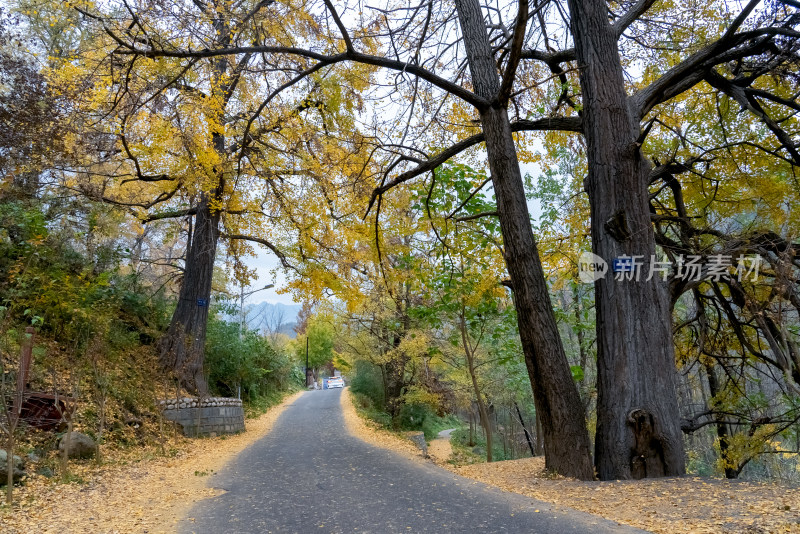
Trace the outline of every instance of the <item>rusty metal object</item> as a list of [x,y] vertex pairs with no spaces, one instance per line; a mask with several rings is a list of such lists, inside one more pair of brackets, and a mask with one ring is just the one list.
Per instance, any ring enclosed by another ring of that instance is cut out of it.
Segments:
[[31,327],[26,327],[27,338],[21,349],[19,370],[17,377],[15,394],[11,403],[11,420],[12,426],[16,427],[18,422],[24,422],[27,426],[41,430],[61,430],[67,426],[67,422],[74,410],[76,399],[58,394],[29,391],[28,383],[32,361],[32,352],[35,330]]
[[63,430],[67,425],[67,421],[71,415],[75,405],[75,398],[37,392],[25,392],[20,413],[20,420],[30,427],[40,430]]

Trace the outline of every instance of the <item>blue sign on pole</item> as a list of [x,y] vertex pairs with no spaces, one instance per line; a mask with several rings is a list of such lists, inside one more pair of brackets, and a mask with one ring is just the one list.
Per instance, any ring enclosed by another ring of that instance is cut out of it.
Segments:
[[205,299],[197,299],[197,306],[200,307],[206,307],[208,304],[207,300]]

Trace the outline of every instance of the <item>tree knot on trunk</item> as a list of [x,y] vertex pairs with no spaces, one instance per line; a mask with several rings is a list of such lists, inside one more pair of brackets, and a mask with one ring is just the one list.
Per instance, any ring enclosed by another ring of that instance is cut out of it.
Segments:
[[624,209],[619,209],[613,214],[611,218],[607,220],[604,226],[607,233],[613,237],[616,241],[621,243],[631,238],[631,232],[629,228],[626,215]]
[[665,466],[664,447],[660,436],[657,431],[656,420],[652,413],[642,408],[635,408],[628,413],[627,422],[632,427],[633,435],[633,447],[631,451],[630,463],[631,475],[632,479],[639,479],[651,477],[665,477]]
[[643,143],[638,140],[629,143],[625,148],[625,155],[629,157],[635,157],[639,155],[642,144]]

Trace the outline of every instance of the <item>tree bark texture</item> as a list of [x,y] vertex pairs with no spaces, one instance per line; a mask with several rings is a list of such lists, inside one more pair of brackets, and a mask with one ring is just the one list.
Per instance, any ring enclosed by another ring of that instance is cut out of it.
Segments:
[[200,395],[206,395],[208,389],[203,367],[205,342],[213,272],[219,235],[220,212],[211,210],[208,200],[204,195],[197,209],[192,239],[187,251],[184,274],[180,289],[178,302],[168,330],[160,342],[160,359],[163,367],[174,372],[181,385]]
[[385,402],[387,411],[393,419],[399,416],[403,401],[403,396],[406,386],[406,366],[408,359],[405,354],[399,354],[387,361],[384,366],[386,380],[385,381]]
[[535,443],[535,456],[540,456],[544,455],[544,441],[541,420],[537,415],[535,419],[536,440]]
[[651,168],[639,150],[640,117],[629,107],[615,33],[609,21],[607,3],[602,0],[568,0],[582,92],[584,134],[586,138],[589,173],[585,183],[591,206],[591,231],[593,252],[609,262],[623,256],[640,256],[642,264],[639,281],[614,279],[613,272],[595,283],[597,320],[598,375],[597,424],[595,463],[599,478],[605,480],[682,475],[685,471],[684,451],[676,392],[676,375],[668,293],[659,273],[647,282],[650,261],[655,253],[655,241],[649,213],[648,177]]
[[532,231],[521,174],[506,108],[498,102],[500,83],[478,0],[457,0],[456,5],[475,92],[494,104],[479,110],[484,134],[505,250],[505,260],[513,286],[514,300],[525,361],[533,391],[537,414],[542,424],[547,469],[584,480],[593,478],[589,440],[584,413],[577,389],[572,377],[557,327],[547,284]]

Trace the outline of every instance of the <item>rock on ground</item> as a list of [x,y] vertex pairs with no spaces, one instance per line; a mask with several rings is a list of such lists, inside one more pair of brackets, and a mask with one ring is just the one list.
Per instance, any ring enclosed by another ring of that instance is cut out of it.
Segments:
[[[96,445],[93,439],[87,435],[82,433],[73,431],[70,435],[68,454],[69,458],[79,458],[83,459],[87,458],[91,458],[95,456],[97,449]],[[67,434],[61,440],[59,444],[59,451],[63,453],[67,440]]]
[[[7,468],[7,451],[0,449],[0,485],[5,485],[8,473]],[[13,471],[13,479],[16,483],[24,474],[24,465],[22,459],[18,456],[14,455],[13,460],[14,464]]]

